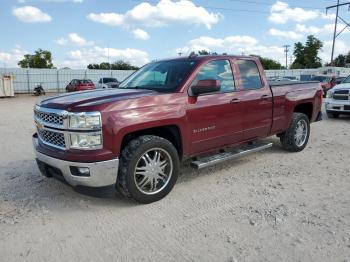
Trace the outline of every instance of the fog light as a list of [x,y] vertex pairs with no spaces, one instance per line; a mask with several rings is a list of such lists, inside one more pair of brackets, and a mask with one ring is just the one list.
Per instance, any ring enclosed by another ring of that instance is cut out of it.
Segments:
[[70,170],[73,176],[89,177],[90,176],[90,172],[89,168],[85,167],[80,167],[70,166]]

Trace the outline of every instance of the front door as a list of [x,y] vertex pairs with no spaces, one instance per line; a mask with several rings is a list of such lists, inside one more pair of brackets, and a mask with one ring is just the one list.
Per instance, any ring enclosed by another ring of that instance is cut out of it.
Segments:
[[257,64],[252,60],[236,59],[235,63],[239,72],[238,73],[240,90],[240,95],[242,111],[243,136],[244,140],[250,140],[261,137],[266,137],[270,132],[273,114],[273,100],[271,91],[269,85],[262,80]]
[[221,85],[220,91],[215,93],[202,94],[197,97],[189,97],[189,102],[187,110],[187,116],[190,130],[191,144],[191,156],[208,151],[212,149],[219,148],[242,141],[242,126],[240,114],[240,103],[238,103],[238,94],[236,91],[231,65],[229,60],[214,60],[202,65],[191,85],[192,87],[200,80],[219,80]]

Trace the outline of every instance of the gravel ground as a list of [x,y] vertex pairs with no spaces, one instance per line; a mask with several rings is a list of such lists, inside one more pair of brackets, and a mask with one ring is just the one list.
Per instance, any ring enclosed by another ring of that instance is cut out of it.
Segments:
[[35,164],[31,141],[33,131],[32,110],[36,98],[31,96],[21,96],[11,99],[0,99],[0,261],[181,261],[350,261],[350,118],[329,119],[313,124],[309,146],[301,153],[287,153],[281,150],[278,138],[269,138],[275,145],[271,149],[200,171],[193,170],[185,163],[175,188],[164,200],[148,205],[140,205],[116,196],[112,189],[102,191],[94,190],[79,192],[56,180],[42,177]]

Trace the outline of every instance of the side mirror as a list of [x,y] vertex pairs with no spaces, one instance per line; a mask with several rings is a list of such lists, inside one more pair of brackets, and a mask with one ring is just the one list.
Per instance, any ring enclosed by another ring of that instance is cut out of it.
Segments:
[[206,93],[211,93],[220,91],[220,89],[221,85],[219,80],[209,79],[205,79],[207,80],[199,80],[196,85],[191,87],[192,94],[195,96]]

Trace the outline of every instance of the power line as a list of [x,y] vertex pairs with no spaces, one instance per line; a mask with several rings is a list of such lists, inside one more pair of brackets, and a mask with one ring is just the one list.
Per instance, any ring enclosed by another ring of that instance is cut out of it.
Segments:
[[[334,65],[334,55],[335,43],[336,39],[346,28],[350,27],[350,22],[349,24],[346,20],[339,16],[339,7],[341,7],[347,5],[349,6],[349,11],[350,9],[350,2],[344,3],[340,3],[340,0],[337,0],[337,5],[334,5],[326,7],[326,11],[328,14],[328,10],[335,8],[336,8],[336,15],[334,27],[333,39],[331,57],[331,64]],[[338,19],[342,20],[345,24],[345,26],[338,34],[337,31]]]

